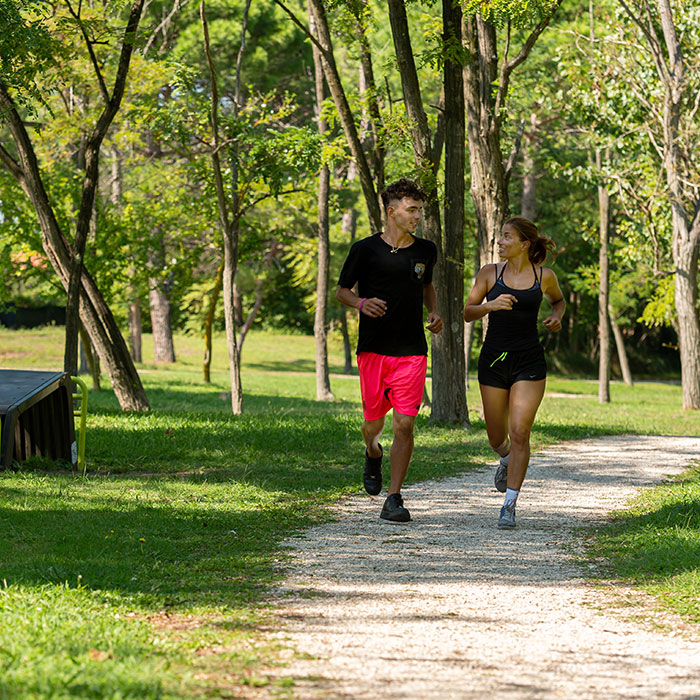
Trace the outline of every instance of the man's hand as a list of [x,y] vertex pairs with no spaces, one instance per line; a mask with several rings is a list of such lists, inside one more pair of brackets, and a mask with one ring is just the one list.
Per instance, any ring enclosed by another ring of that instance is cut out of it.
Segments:
[[387,306],[385,301],[375,297],[376,298],[366,298],[361,306],[360,312],[370,317],[377,318],[385,315]]
[[428,324],[426,328],[435,334],[439,333],[442,330],[443,326],[442,320],[438,314],[434,312],[428,313]]

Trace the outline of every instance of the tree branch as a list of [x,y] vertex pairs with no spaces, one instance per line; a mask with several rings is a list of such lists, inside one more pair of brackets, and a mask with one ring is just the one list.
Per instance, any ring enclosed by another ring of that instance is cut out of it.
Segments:
[[296,16],[281,0],[273,0],[292,20],[297,27],[305,34],[318,49],[326,60],[330,62],[333,58],[332,54],[326,50],[314,35],[310,31]]
[[[656,65],[658,74],[665,85],[669,85],[671,81],[671,76],[667,66],[663,57],[663,52],[657,36],[649,28],[645,26],[641,18],[634,14],[625,0],[618,0],[630,18],[640,29],[648,41],[654,61]],[[649,13],[649,9],[646,5],[647,13]]]
[[89,56],[97,77],[101,94],[106,105],[109,105],[110,98],[105,81],[99,66],[96,55],[93,48],[93,41],[89,38],[79,13],[74,10],[70,0],[65,0],[70,13],[76,21],[83,37],[85,41]]
[[[176,14],[183,6],[187,4],[188,0],[174,0],[173,8],[166,17],[162,20],[158,26],[153,29],[153,33],[144,47],[141,53],[145,56],[155,42],[158,33],[162,30],[166,34],[169,26]],[[162,51],[162,45],[158,52]],[[149,3],[152,0],[148,0]]]
[[501,67],[498,88],[495,103],[494,116],[500,126],[501,121],[500,112],[506,99],[510,77],[514,69],[525,61],[538,38],[548,25],[561,4],[563,0],[557,0],[554,8],[548,16],[541,20],[528,37],[525,43],[517,55],[508,61],[504,61]]
[[7,171],[9,171],[21,185],[24,181],[24,173],[20,165],[1,144],[0,147],[0,161]]

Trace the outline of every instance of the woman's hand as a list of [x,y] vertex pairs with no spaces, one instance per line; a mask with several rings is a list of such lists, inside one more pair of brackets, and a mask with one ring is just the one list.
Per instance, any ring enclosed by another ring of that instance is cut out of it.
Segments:
[[511,294],[501,294],[495,299],[489,303],[489,311],[508,310],[506,311],[512,310],[514,304],[518,302],[515,296]]
[[561,320],[557,317],[552,315],[543,320],[544,325],[552,332],[557,332],[561,331],[562,327]]

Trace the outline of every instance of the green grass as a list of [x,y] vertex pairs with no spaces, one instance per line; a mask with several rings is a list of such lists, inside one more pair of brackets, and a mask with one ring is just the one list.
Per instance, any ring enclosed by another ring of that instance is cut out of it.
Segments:
[[[278,650],[260,645],[256,629],[267,620],[265,602],[279,578],[283,539],[327,517],[333,500],[359,489],[360,409],[358,377],[342,375],[341,347],[331,346],[333,403],[315,402],[313,338],[252,332],[243,351],[244,416],[231,416],[224,339],[216,338],[211,385],[202,383],[200,340],[176,337],[177,364],[154,366],[149,336],[145,338],[145,361],[139,368],[153,410],[145,414],[122,414],[111,391],[90,392],[87,443],[88,478],[58,471],[41,459],[24,465],[18,473],[0,473],[0,629],[13,629],[11,643],[0,644],[0,699],[238,697],[241,686],[267,682],[260,669],[277,658]],[[699,434],[700,415],[681,411],[680,386],[662,383],[641,383],[631,388],[614,382],[611,405],[598,405],[596,382],[551,378],[532,439],[534,449],[563,440],[612,433]],[[478,386],[474,380],[468,396],[473,429],[437,427],[421,414],[416,423],[416,450],[408,481],[449,476],[492,459],[479,414]],[[58,370],[62,364],[61,328],[16,332],[0,330],[0,366]],[[698,596],[698,568],[683,569],[683,588],[656,592],[675,601]],[[697,517],[673,525],[685,528],[683,537],[663,536],[671,548],[668,561],[698,528]],[[679,491],[669,502],[698,503],[697,490],[681,499]],[[662,489],[687,488],[684,481]],[[659,546],[651,536],[645,546]]]
[[682,476],[654,489],[642,492],[635,500],[631,509],[614,514],[612,523],[592,533],[589,554],[606,562],[605,573],[632,583],[653,595],[667,608],[700,625],[700,465]]

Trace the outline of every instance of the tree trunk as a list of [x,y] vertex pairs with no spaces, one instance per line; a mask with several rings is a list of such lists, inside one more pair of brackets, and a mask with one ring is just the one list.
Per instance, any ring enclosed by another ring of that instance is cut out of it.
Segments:
[[340,325],[343,340],[344,358],[344,368],[343,370],[344,374],[352,374],[352,348],[348,330],[347,313],[344,307],[341,311]]
[[81,322],[79,327],[81,351],[81,365],[83,362],[83,355],[87,368],[87,372],[91,375],[92,383],[92,387],[94,391],[101,391],[100,380],[100,368],[99,359],[93,351],[92,344],[88,335],[84,327]]
[[[700,330],[698,322],[697,299],[698,244],[700,230],[694,236],[684,235],[682,223],[676,220],[674,211],[674,260],[676,269],[675,284],[675,304],[678,320],[678,329],[680,352],[683,409],[700,409]],[[697,220],[695,228],[700,229],[700,222]]]
[[[436,421],[470,425],[466,400],[463,309],[464,301],[464,251],[465,151],[464,92],[461,63],[446,56],[444,63],[445,138],[444,268],[441,291],[443,330],[432,338],[433,357],[438,361],[432,363],[432,379],[433,391],[431,417]],[[443,0],[443,41],[445,45],[461,45],[462,14],[460,5],[450,0]]]
[[[657,0],[669,62],[668,70],[659,72],[665,87],[664,114],[664,133],[665,167],[672,211],[673,235],[673,257],[676,270],[675,283],[675,303],[678,321],[683,403],[683,409],[700,409],[700,324],[698,319],[697,300],[698,257],[700,242],[700,201],[697,188],[686,191],[682,181],[684,155],[680,148],[680,124],[684,93],[684,68],[680,42],[675,27],[669,0]],[[685,210],[685,202],[690,200],[690,208]]]
[[222,262],[218,267],[213,289],[211,293],[207,315],[205,321],[205,350],[203,362],[203,379],[205,383],[211,383],[210,373],[212,354],[212,336],[216,307],[221,290],[223,281],[224,266]]
[[[402,85],[404,101],[410,124],[415,163],[419,170],[428,198],[424,205],[424,217],[423,234],[437,245],[438,257],[433,279],[438,295],[438,309],[443,322],[443,332],[432,336],[432,419],[440,422],[467,423],[466,393],[464,387],[463,312],[463,294],[458,294],[464,268],[459,262],[446,264],[446,251],[454,253],[456,261],[463,260],[463,226],[455,231],[452,219],[446,241],[443,247],[441,220],[436,181],[441,153],[434,152],[426,114],[424,108],[411,44],[405,7],[403,0],[388,0],[392,34]],[[452,118],[450,143],[458,151],[457,137],[460,121],[459,114]],[[454,13],[459,13],[458,7],[448,12],[450,31],[459,37],[459,26],[453,26]],[[446,61],[446,72],[457,71],[457,66],[451,61]],[[463,181],[464,171],[457,174],[455,188]],[[459,210],[457,206],[450,210],[450,217],[459,217]],[[451,90],[459,84],[457,78],[450,76]],[[450,159],[451,174],[455,172],[454,160]],[[460,280],[447,279],[456,275]],[[448,116],[452,109],[445,109]],[[449,99],[453,101],[454,95],[450,94]]]
[[[334,397],[331,391],[328,361],[327,336],[327,313],[330,258],[329,223],[329,206],[330,170],[327,163],[323,163],[319,176],[317,204],[318,202],[318,218],[317,225],[318,235],[316,305],[314,321],[315,355],[316,401],[331,401]],[[328,129],[326,121],[321,116],[322,105],[325,95],[322,59],[318,47],[313,43],[312,48],[315,73],[316,116],[319,133],[323,139]],[[316,30],[309,0],[310,33],[315,34]]]
[[142,315],[140,302],[134,291],[132,291],[132,300],[129,304],[128,315],[129,341],[129,347],[132,359],[135,363],[142,363]]
[[494,262],[497,258],[495,242],[509,211],[509,201],[499,131],[495,113],[495,102],[493,86],[498,76],[498,56],[496,48],[496,28],[477,15],[468,18],[465,23],[464,44],[470,56],[464,68],[465,96],[471,179],[471,194],[475,209],[481,266]]
[[[599,336],[599,378],[598,397],[600,403],[610,403],[610,328],[608,318],[609,294],[609,257],[608,253],[610,214],[610,198],[605,184],[598,184],[599,222],[599,273],[598,314]],[[600,178],[602,170],[602,156],[599,148],[595,154],[596,168]]]
[[160,227],[156,227],[153,238],[153,246],[150,256],[150,266],[153,273],[149,281],[149,304],[154,347],[154,362],[159,363],[175,363],[175,357],[171,319],[171,305],[169,299],[169,285],[161,274],[164,270],[165,252],[161,237]]
[[[373,65],[371,50],[364,22],[360,17],[356,17],[355,30],[360,47],[360,70],[359,91],[368,107],[363,112],[361,126],[367,135],[365,139],[365,150],[368,154],[368,159],[372,166],[377,192],[381,193],[385,188],[385,165],[386,155],[385,140],[380,131],[384,126],[378,98],[378,91],[374,76]],[[367,0],[360,0],[360,7],[364,10],[367,4]],[[380,205],[380,210],[383,221],[385,216],[385,210]]]
[[474,323],[465,323],[464,338],[465,376],[465,388],[468,392],[469,386],[469,376],[471,355],[471,351],[474,335]]
[[[344,374],[352,374],[352,362],[353,350],[350,339],[348,327],[348,318],[347,307],[340,303],[340,324],[343,341],[344,357]],[[351,207],[343,213],[341,227],[342,232],[346,235],[351,245],[355,242],[358,214],[357,210],[353,207]],[[348,168],[347,180],[350,182],[355,179],[356,169],[354,163],[351,161]]]
[[[229,219],[229,205],[224,188],[220,156],[220,144],[218,115],[219,97],[216,73],[211,52],[204,0],[200,4],[200,17],[202,28],[205,54],[209,71],[211,96],[210,109],[210,117],[213,139],[211,156],[217,199],[220,226],[223,238],[224,258],[223,286],[224,294],[224,312],[231,387],[231,405],[233,415],[240,415],[243,411],[243,398],[240,368],[240,354],[236,335],[237,331],[234,308],[234,286],[238,262],[239,228],[239,182],[237,152],[233,153],[230,164],[232,200],[231,204],[232,220]],[[241,36],[236,71],[236,88],[233,103],[235,117],[241,104],[240,79],[241,64],[251,0],[246,0],[241,30]],[[232,146],[235,152],[237,144]]]
[[616,320],[612,314],[612,311],[609,307],[609,316],[615,342],[623,380],[626,385],[633,386],[633,380],[630,368],[623,335],[620,327]]

